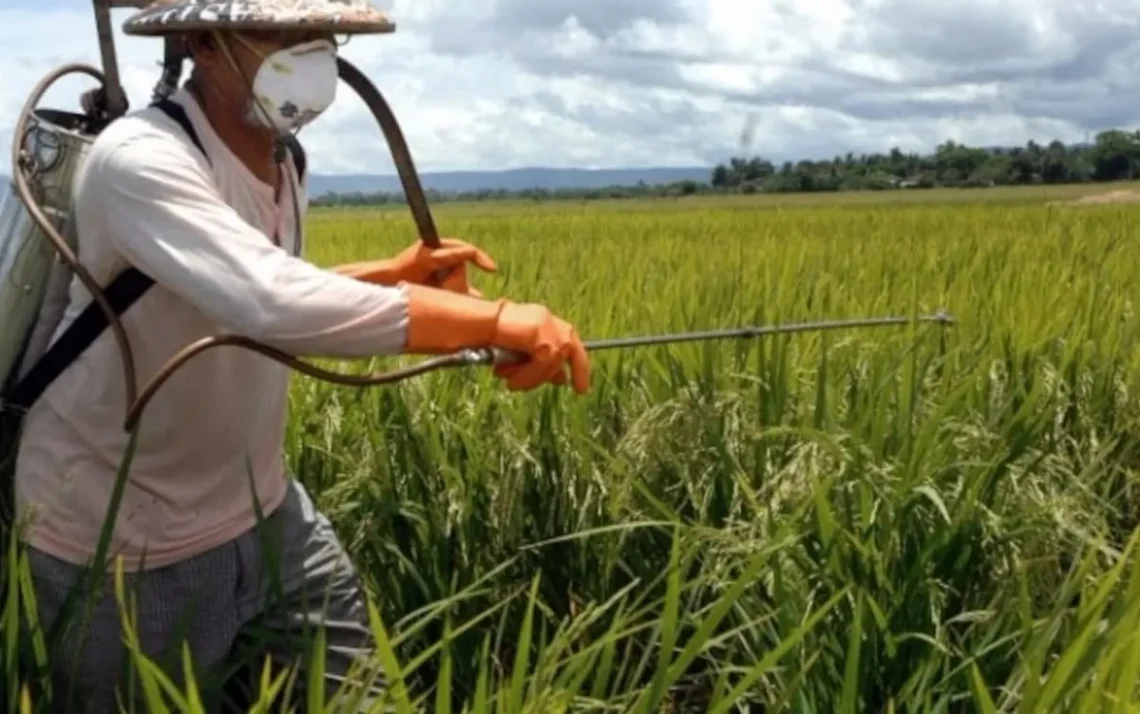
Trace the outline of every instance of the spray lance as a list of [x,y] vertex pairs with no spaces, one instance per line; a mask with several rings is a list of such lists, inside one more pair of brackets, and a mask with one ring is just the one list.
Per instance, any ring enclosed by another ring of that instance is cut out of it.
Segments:
[[[326,371],[271,347],[237,335],[220,335],[193,342],[171,358],[147,385],[129,409],[125,424],[127,430],[133,429],[147,403],[167,379],[190,359],[206,350],[222,346],[240,346],[280,362],[301,373],[325,381],[345,386],[363,387],[392,384],[442,369],[449,368],[521,363],[526,356],[497,348],[468,348],[446,355],[426,359],[410,366],[381,373],[358,375]],[[779,324],[637,337],[630,337],[584,341],[584,347],[589,352],[701,341],[756,338],[772,335],[922,323],[954,324],[954,318],[943,310],[933,314],[914,317],[892,316]]]
[[[144,0],[93,0],[103,71],[84,65],[65,65],[50,73],[33,90],[19,116],[14,134],[12,186],[20,205],[4,202],[0,217],[0,321],[0,383],[11,384],[45,357],[47,338],[59,323],[71,276],[77,277],[92,296],[95,320],[111,330],[122,357],[128,409],[123,428],[133,431],[150,399],[175,372],[201,352],[223,346],[239,347],[259,353],[307,376],[340,385],[360,387],[391,384],[441,369],[502,364],[522,360],[523,356],[489,348],[466,349],[422,361],[405,368],[363,375],[329,371],[241,335],[218,335],[191,343],[170,359],[140,391],[137,386],[132,350],[118,316],[122,308],[78,261],[70,210],[70,180],[96,134],[126,112],[127,100],[119,79],[110,19],[111,8],[146,6]],[[337,58],[338,77],[359,95],[372,114],[386,140],[421,241],[429,248],[441,247],[437,229],[405,139],[391,109],[379,90],[349,60]],[[955,320],[945,312],[915,317],[880,317],[746,327],[732,329],[588,341],[584,345],[590,352],[709,340],[758,338],[769,335],[930,322],[949,326]],[[68,74],[85,74],[100,82],[99,102],[83,115],[37,108],[41,98],[54,83]],[[166,38],[162,75],[153,92],[155,102],[174,92],[186,56],[175,39]],[[390,23],[378,32],[393,32],[396,26]],[[18,290],[3,292],[9,284]]]

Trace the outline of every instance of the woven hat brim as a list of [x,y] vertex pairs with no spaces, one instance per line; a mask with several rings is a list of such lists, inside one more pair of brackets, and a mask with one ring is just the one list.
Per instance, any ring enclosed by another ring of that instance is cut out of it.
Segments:
[[339,3],[327,0],[311,2],[300,0],[276,3],[253,0],[227,0],[219,2],[204,2],[200,0],[176,0],[164,2],[160,1],[128,18],[122,27],[124,34],[138,36],[159,36],[204,31],[269,31],[292,30],[324,31],[340,34],[382,34],[395,32],[396,26],[388,14],[363,2]]

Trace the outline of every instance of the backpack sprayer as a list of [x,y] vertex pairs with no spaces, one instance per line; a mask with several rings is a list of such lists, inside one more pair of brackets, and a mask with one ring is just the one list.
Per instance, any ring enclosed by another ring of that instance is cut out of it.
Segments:
[[[123,295],[99,285],[77,259],[76,231],[71,206],[71,181],[97,134],[126,112],[128,102],[119,78],[110,17],[111,8],[148,6],[144,0],[93,0],[103,71],[82,64],[65,65],[51,72],[33,89],[16,123],[12,151],[12,189],[0,205],[0,384],[6,387],[2,395],[19,394],[21,383],[30,372],[57,376],[82,349],[109,327],[120,350],[125,377],[127,412],[124,425],[128,431],[135,427],[148,401],[170,376],[198,353],[223,345],[250,349],[306,375],[337,384],[362,387],[389,384],[443,368],[498,364],[520,358],[496,349],[476,348],[425,360],[407,368],[366,375],[351,375],[325,370],[253,340],[237,335],[221,335],[194,342],[170,359],[140,392],[137,387],[132,350],[118,315],[139,295]],[[375,86],[349,61],[338,57],[338,76],[362,98],[385,136],[421,240],[430,248],[440,247],[438,232],[404,137],[390,107]],[[953,324],[953,317],[941,312],[916,318],[892,317],[802,323],[585,342],[586,349],[593,351],[704,340],[752,338],[773,334],[906,324],[914,321]],[[42,97],[53,84],[68,74],[85,74],[102,83],[94,106],[77,113],[37,107]],[[187,55],[178,38],[165,36],[163,70],[152,97],[155,103],[168,97],[177,87]],[[69,288],[77,278],[93,299],[86,312],[61,337],[56,334],[68,302]],[[159,25],[177,13],[213,13],[234,3],[201,1],[191,10],[157,10],[148,21]],[[28,399],[0,400],[0,416],[23,414],[50,380],[45,378]],[[328,7],[344,14],[346,26],[361,4],[326,0]],[[0,442],[0,463],[14,454],[14,441]],[[370,10],[371,32],[393,32],[394,23],[377,29],[377,11]],[[53,351],[65,338],[77,346],[69,356]]]

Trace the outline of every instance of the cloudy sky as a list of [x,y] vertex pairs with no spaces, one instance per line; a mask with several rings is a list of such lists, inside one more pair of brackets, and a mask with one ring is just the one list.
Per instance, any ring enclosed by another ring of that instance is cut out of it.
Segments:
[[[494,169],[523,166],[600,166],[710,165],[742,150],[780,160],[891,148],[928,151],[946,137],[978,145],[1085,139],[1103,128],[1140,126],[1140,4],[1131,0],[571,0],[378,0],[399,25],[395,35],[355,38],[342,52],[378,84],[399,118],[420,170]],[[43,74],[63,62],[99,62],[90,4],[82,0],[0,0],[0,100],[0,171],[8,170],[12,125],[26,95]],[[391,173],[391,163],[377,127],[359,100],[342,84],[338,104],[302,135],[318,173]],[[160,41],[125,37],[116,31],[126,87],[136,106],[146,101],[157,76]],[[74,78],[49,94],[49,104],[69,109],[90,80]],[[116,29],[130,11],[115,12]]]

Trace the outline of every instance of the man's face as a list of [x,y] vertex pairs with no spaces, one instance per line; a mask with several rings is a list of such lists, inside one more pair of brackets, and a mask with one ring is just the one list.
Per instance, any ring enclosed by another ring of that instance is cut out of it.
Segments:
[[[252,84],[265,58],[282,49],[317,40],[326,40],[336,43],[332,33],[307,30],[243,31],[239,33],[225,32],[189,38],[189,47],[195,63],[212,93],[221,97],[237,112],[247,116],[253,122]],[[225,48],[219,45],[220,41],[225,43]]]

